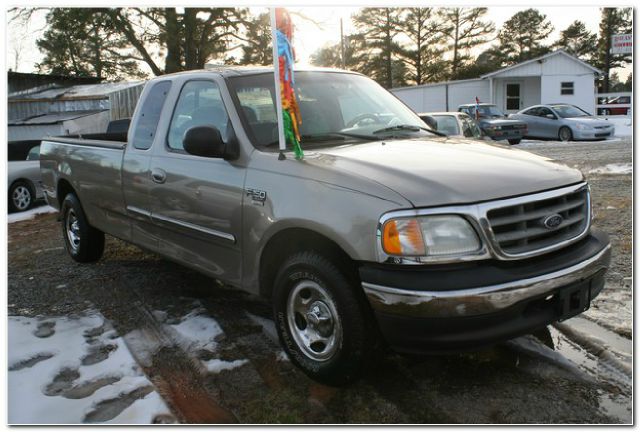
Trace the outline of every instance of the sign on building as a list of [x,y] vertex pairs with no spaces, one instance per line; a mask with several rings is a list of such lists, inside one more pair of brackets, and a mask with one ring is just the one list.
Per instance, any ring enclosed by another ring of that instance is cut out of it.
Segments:
[[611,54],[632,54],[632,49],[633,41],[632,34],[622,34],[618,35],[612,35],[612,43]]

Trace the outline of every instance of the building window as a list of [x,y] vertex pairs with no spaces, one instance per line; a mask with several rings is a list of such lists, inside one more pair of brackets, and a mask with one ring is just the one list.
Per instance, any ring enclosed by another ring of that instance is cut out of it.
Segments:
[[574,93],[574,82],[561,82],[561,95],[573,95]]

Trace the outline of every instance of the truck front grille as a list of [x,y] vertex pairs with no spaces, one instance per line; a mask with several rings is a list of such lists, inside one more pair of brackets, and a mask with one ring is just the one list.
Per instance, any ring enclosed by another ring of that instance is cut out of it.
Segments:
[[522,203],[488,210],[487,217],[493,234],[495,246],[505,254],[512,255],[526,254],[553,246],[574,239],[584,233],[588,226],[590,217],[589,190],[585,187],[572,192],[548,198],[528,201],[527,197],[523,197]]

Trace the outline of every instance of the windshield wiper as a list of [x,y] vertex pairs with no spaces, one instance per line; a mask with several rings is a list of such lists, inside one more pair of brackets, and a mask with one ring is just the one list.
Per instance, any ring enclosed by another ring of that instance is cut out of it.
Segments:
[[417,132],[423,130],[432,133],[436,135],[445,137],[447,135],[441,132],[428,128],[416,125],[394,125],[377,130],[371,133],[376,135],[382,133],[396,131],[410,131]]
[[[314,143],[336,141],[344,141],[348,138],[353,138],[370,141],[375,139],[375,137],[364,135],[340,132],[332,132],[327,134],[305,135],[301,135],[301,144],[308,143]],[[270,147],[279,144],[279,140],[277,140],[264,145],[264,147]]]

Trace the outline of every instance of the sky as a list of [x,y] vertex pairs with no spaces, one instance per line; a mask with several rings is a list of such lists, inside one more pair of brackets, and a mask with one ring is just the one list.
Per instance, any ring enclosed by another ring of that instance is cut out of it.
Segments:
[[[294,41],[298,64],[303,65],[308,64],[311,54],[326,44],[334,44],[340,40],[340,19],[342,19],[344,34],[349,34],[353,29],[350,16],[357,11],[360,7],[299,7],[289,6],[289,10],[312,18],[314,22],[308,21],[294,15],[295,32]],[[44,11],[36,14],[27,28],[11,22],[8,27],[8,43],[6,61],[9,68],[22,72],[35,72],[34,65],[43,58],[36,45],[37,38],[41,36],[46,23]],[[576,6],[560,7],[549,6],[538,8],[541,13],[545,14],[554,26],[554,30],[547,41],[549,43],[557,39],[561,31],[575,20],[581,20],[591,32],[597,33],[600,19],[600,9],[596,6]],[[493,6],[488,8],[487,18],[495,23],[498,30],[506,20],[519,11],[528,7]],[[618,71],[620,77],[624,80],[632,70],[632,66],[626,68]],[[267,9],[261,8],[250,8],[257,13]],[[478,48],[479,52],[484,48]]]

